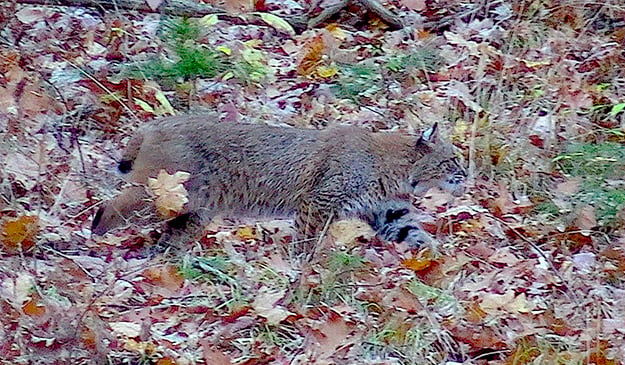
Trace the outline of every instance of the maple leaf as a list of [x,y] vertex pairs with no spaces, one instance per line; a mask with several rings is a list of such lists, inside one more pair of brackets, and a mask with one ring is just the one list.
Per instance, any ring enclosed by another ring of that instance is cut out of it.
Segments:
[[157,211],[162,218],[173,218],[181,212],[184,206],[188,201],[188,193],[182,184],[189,179],[190,175],[188,172],[178,171],[172,175],[168,174],[165,170],[160,170],[156,179],[152,178],[148,178],[148,185],[150,189],[157,197],[155,204]]

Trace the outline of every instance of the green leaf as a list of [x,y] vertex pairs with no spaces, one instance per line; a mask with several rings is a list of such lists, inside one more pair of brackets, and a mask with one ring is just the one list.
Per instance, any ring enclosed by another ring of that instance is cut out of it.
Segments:
[[165,95],[164,95],[162,91],[158,90],[155,95],[155,97],[160,103],[162,107],[164,113],[166,113],[170,115],[174,115],[175,111]]
[[625,108],[625,103],[620,103],[613,106],[609,114],[612,116],[616,116],[618,113],[622,112]]
[[295,32],[291,25],[283,19],[275,15],[267,13],[255,13],[260,16],[263,21],[278,30],[284,31],[294,36]]
[[155,114],[154,109],[146,102],[140,99],[136,98],[134,98],[134,102],[139,106],[145,111],[152,114]]
[[219,18],[218,20],[217,14],[210,14],[203,17],[198,20],[199,24],[204,26],[206,27],[210,27],[214,25],[218,22]]

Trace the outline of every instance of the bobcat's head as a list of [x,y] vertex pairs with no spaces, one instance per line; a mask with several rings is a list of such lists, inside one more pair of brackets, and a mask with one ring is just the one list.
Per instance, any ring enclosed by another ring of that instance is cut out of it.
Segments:
[[436,123],[429,129],[423,132],[416,144],[416,149],[421,157],[414,165],[410,175],[410,184],[413,189],[415,194],[419,195],[424,193],[432,187],[438,187],[453,194],[455,196],[461,196],[464,192],[464,182],[467,175],[462,165],[462,158],[453,144],[438,137],[438,124]]

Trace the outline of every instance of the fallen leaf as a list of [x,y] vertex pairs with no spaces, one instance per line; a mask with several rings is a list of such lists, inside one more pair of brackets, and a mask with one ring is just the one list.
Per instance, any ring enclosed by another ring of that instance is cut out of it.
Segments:
[[272,325],[278,325],[283,320],[293,313],[278,305],[276,303],[283,298],[286,292],[284,290],[271,292],[268,288],[263,287],[260,292],[256,297],[252,305],[256,313],[267,320],[267,324]]
[[318,341],[319,349],[322,358],[326,358],[333,354],[336,350],[338,348],[354,341],[350,336],[355,326],[349,324],[345,319],[336,313],[330,312],[328,318],[317,326],[318,333],[316,337]]
[[27,302],[22,307],[23,313],[31,317],[39,317],[43,316],[46,312],[46,308],[39,298],[33,298]]
[[366,239],[370,239],[374,237],[375,233],[370,226],[361,220],[357,219],[346,219],[335,222],[331,225],[329,231],[330,234],[338,244],[345,245],[353,244],[357,242],[358,238],[362,237]]
[[162,265],[164,266],[151,267],[145,270],[143,273],[144,278],[150,283],[167,289],[173,291],[180,289],[184,283],[184,277],[177,267],[173,265]]
[[408,258],[410,259],[405,259],[401,261],[402,266],[403,266],[416,272],[419,272],[431,266],[433,260],[430,258]]
[[0,240],[7,252],[12,253],[24,252],[29,250],[35,245],[35,237],[39,230],[38,221],[38,217],[33,215],[22,215],[20,217],[4,221],[0,226]]
[[153,10],[157,10],[158,8],[161,4],[163,0],[145,0],[149,7]]
[[427,8],[425,0],[402,0],[401,3],[408,8],[415,11],[421,11]]
[[259,13],[259,15],[263,21],[273,27],[277,30],[283,31],[292,35],[294,35],[295,31],[289,23],[283,19],[273,14],[267,13]]
[[596,217],[595,208],[589,205],[584,205],[576,211],[577,215],[573,223],[575,227],[584,230],[590,230],[597,226],[597,221]]
[[573,255],[573,259],[574,267],[578,270],[583,273],[590,273],[596,263],[596,255],[591,252],[584,252]]
[[122,321],[117,322],[109,322],[109,325],[115,335],[130,338],[134,338],[139,336],[141,332],[141,323]]
[[155,205],[159,214],[164,218],[173,218],[181,212],[184,206],[188,201],[188,193],[183,184],[189,179],[190,175],[188,172],[178,171],[174,174],[170,175],[164,170],[160,170],[156,178],[148,178],[148,185],[150,189],[157,197],[155,201]]
[[245,240],[258,239],[259,237],[254,227],[248,226],[242,226],[237,229],[236,234],[240,239]]
[[338,73],[338,68],[335,66],[327,66],[321,65],[317,67],[317,75],[323,78],[330,78],[334,76]]

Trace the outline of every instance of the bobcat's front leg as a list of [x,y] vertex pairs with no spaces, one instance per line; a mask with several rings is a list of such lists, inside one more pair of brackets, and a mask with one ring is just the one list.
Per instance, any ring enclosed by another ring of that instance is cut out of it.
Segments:
[[379,237],[385,240],[399,243],[404,242],[413,247],[419,247],[425,244],[433,244],[435,240],[422,228],[418,214],[414,210],[414,208],[410,202],[401,200],[389,200],[377,203],[360,214],[360,218],[364,219],[376,232]]
[[306,200],[299,205],[295,219],[296,239],[300,244],[304,251],[309,251],[314,248],[320,238],[327,230],[329,226],[336,217],[336,208],[329,204],[323,205]]
[[189,242],[193,241],[201,237],[205,225],[203,220],[197,213],[185,213],[165,223],[162,234],[155,245],[149,250],[152,255],[165,252],[170,248],[177,250],[182,250],[189,246]]

